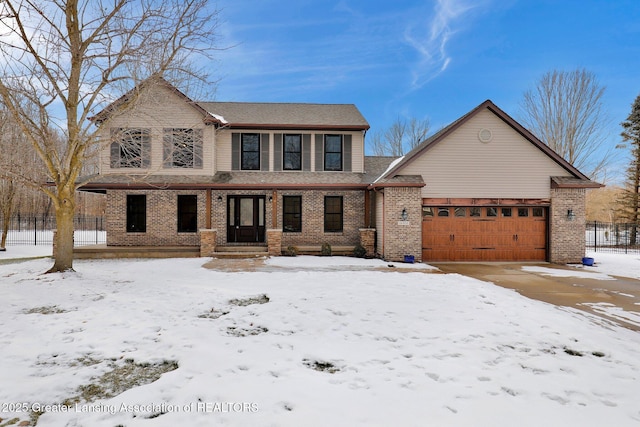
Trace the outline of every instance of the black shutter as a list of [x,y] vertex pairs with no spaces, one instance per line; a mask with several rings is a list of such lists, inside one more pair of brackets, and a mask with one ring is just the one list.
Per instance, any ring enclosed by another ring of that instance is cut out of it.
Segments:
[[346,172],[352,172],[352,135],[346,133],[343,137],[343,170]]
[[324,171],[324,161],[323,157],[324,149],[324,134],[315,134],[315,171]]
[[283,156],[282,154],[283,138],[283,134],[276,133],[274,136],[274,171],[282,171],[282,160]]
[[173,130],[170,128],[165,128],[163,131],[163,167],[168,168],[173,167],[173,161],[172,157],[173,151]]
[[302,171],[311,171],[311,134],[302,134]]
[[111,143],[110,150],[110,167],[113,168],[119,168],[120,166],[120,142],[116,141],[115,141]]
[[231,164],[232,170],[240,170],[240,155],[241,157],[240,148],[240,133],[232,133],[232,160]]
[[261,161],[260,163],[261,167],[261,171],[269,171],[269,134],[261,134]]
[[143,168],[149,168],[151,164],[151,138],[150,132],[143,135],[141,146],[141,152],[142,160],[141,164]]

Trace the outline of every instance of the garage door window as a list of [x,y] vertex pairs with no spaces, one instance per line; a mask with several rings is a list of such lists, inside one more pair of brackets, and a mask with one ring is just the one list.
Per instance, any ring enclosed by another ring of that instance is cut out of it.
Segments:
[[512,209],[510,208],[502,208],[502,216],[505,217],[512,217]]
[[438,216],[441,217],[448,217],[449,215],[449,208],[438,208]]
[[481,215],[481,208],[477,207],[471,207],[470,210],[470,216],[473,217],[480,217]]
[[529,215],[529,209],[527,208],[518,208],[518,217],[528,217]]
[[532,216],[535,217],[544,217],[544,209],[542,208],[537,207],[532,209]]
[[462,207],[456,207],[455,210],[455,217],[465,217],[466,215],[466,208]]
[[433,217],[434,215],[434,211],[432,207],[423,207],[423,217]]
[[488,207],[486,211],[486,216],[489,217],[497,217],[497,208],[492,207]]

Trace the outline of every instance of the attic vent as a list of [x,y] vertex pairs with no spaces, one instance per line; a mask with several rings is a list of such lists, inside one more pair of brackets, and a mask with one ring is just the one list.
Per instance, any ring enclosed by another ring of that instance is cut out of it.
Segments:
[[492,133],[489,129],[483,128],[478,133],[478,138],[481,142],[486,143],[490,142],[492,139]]

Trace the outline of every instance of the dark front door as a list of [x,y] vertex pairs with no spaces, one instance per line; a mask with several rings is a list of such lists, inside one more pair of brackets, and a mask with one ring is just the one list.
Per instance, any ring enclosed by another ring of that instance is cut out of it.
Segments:
[[227,241],[230,243],[263,243],[265,240],[265,196],[228,196],[228,213]]

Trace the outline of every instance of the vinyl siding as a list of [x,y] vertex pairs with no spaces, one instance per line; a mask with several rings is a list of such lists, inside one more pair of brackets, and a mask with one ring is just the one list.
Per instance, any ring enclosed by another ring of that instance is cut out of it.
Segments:
[[[231,161],[232,157],[231,140],[232,133],[270,133],[269,141],[275,141],[275,134],[296,134],[311,135],[310,142],[310,165],[312,171],[316,171],[316,152],[315,148],[316,142],[315,134],[321,135],[321,133],[295,130],[279,131],[249,130],[235,129],[231,130],[225,129],[218,132],[216,139],[216,170],[223,171],[232,171],[232,166]],[[356,173],[364,173],[364,141],[362,132],[347,133],[351,136],[351,172]],[[271,143],[269,149],[269,170],[273,170],[274,151],[275,143]],[[291,173],[302,173],[305,171],[291,171]],[[329,133],[341,133],[339,132],[326,132]]]
[[[421,156],[410,163],[400,171],[400,175],[422,175],[426,185],[422,190],[422,198],[550,198],[550,176],[571,176],[571,174],[509,126],[488,109],[480,112],[451,134],[431,148],[423,152]],[[492,133],[492,141],[484,143],[479,140],[478,134],[481,129],[489,129]]]
[[[183,175],[206,175],[215,173],[214,157],[215,133],[213,126],[204,126],[202,115],[192,108],[185,104],[184,100],[165,87],[153,87],[148,93],[142,94],[133,108],[125,114],[114,117],[102,124],[99,135],[102,142],[100,161],[101,174],[133,174],[142,173],[146,174]],[[151,128],[151,165],[149,169],[126,168],[110,168],[110,128]],[[163,168],[163,144],[164,128],[186,128],[201,129],[203,133],[203,168]]]

